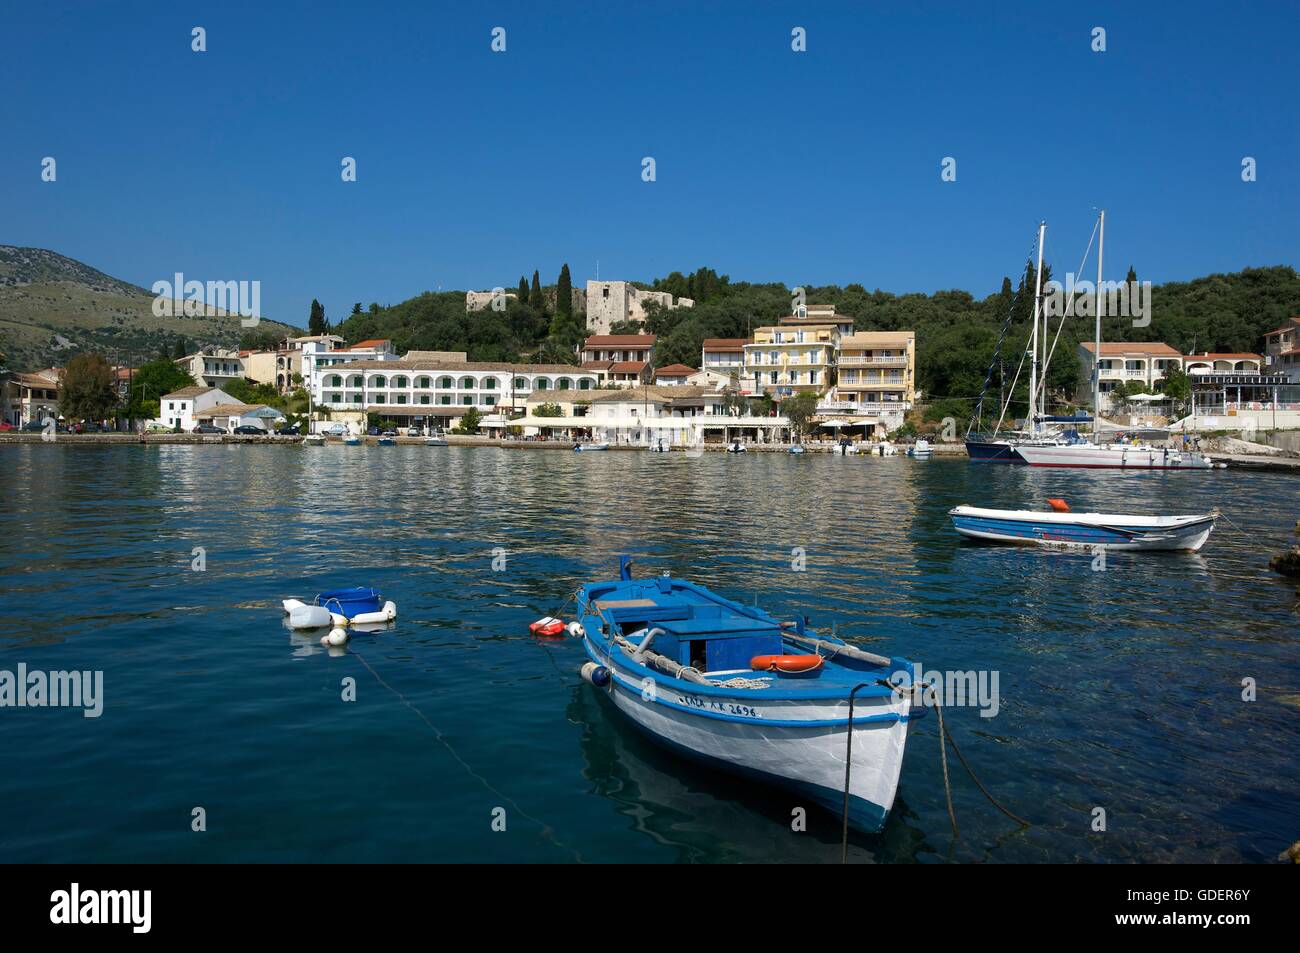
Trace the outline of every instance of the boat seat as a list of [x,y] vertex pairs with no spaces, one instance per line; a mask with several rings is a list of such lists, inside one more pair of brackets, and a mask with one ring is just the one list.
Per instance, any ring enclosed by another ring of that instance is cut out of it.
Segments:
[[606,618],[615,623],[634,622],[653,622],[657,623],[669,620],[682,620],[690,618],[692,610],[691,605],[679,600],[628,599],[622,600],[598,601],[597,604]]

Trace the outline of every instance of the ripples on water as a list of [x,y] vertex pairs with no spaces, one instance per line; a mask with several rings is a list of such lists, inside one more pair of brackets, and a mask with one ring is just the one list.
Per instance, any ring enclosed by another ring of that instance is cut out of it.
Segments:
[[[954,766],[954,800],[964,839],[951,844],[932,716],[913,725],[896,811],[881,837],[854,839],[857,861],[1160,861],[1269,859],[1299,836],[1297,594],[1266,568],[1300,510],[1295,479],[1258,473],[1100,474],[972,467],[963,460],[562,452],[426,447],[20,446],[2,448],[7,475],[0,505],[0,667],[103,669],[107,703],[99,720],[72,711],[0,709],[0,734],[11,768],[0,775],[0,860],[349,860],[828,861],[838,859],[838,819],[814,812],[807,833],[790,832],[791,798],[684,763],[637,736],[575,673],[582,651],[573,641],[538,646],[525,628],[583,582],[613,574],[618,553],[636,553],[640,574],[670,571],[767,608],[942,670],[997,669],[1002,711],[989,720],[966,708],[947,715],[964,752],[999,799],[1034,823],[1019,833]],[[945,512],[958,503],[1032,508],[1061,495],[1077,509],[1195,512],[1219,506],[1245,533],[1222,523],[1200,556],[1108,554],[1106,572],[1092,571],[1092,557],[960,543]],[[278,600],[354,583],[377,586],[400,607],[393,629],[352,639],[358,657],[334,656],[283,626]],[[190,833],[192,807],[207,809],[208,833]],[[340,702],[342,678],[356,678],[358,701]],[[489,829],[495,806],[507,807],[507,832]],[[1108,832],[1091,832],[1093,808],[1106,808]],[[1240,700],[1245,677],[1258,681],[1258,701]],[[207,571],[190,572],[193,548],[206,550]],[[505,572],[491,571],[495,547],[508,552]],[[806,572],[791,570],[796,546],[806,551]],[[445,745],[397,693],[426,715]]]

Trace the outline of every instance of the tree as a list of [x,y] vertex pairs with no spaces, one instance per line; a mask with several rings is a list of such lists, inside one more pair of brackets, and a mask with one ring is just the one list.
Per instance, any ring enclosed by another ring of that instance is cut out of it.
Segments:
[[127,416],[132,419],[150,419],[159,417],[159,400],[164,395],[194,384],[193,378],[183,369],[175,364],[170,358],[163,357],[154,361],[146,363],[136,370],[132,376],[131,388],[126,408]]
[[461,418],[455,430],[459,433],[466,434],[474,434],[478,431],[481,420],[481,415],[477,409],[473,407],[469,407]]
[[529,286],[526,277],[521,276],[517,294],[517,301],[521,304],[528,304],[530,295]]
[[184,337],[178,338],[174,346],[172,354],[173,359],[181,359],[187,356],[187,346]]
[[816,412],[818,395],[811,392],[803,392],[786,399],[781,402],[780,410],[789,420],[791,428],[795,434],[801,436],[811,429],[811,421]]
[[353,306],[351,313],[353,315],[361,315],[363,310],[360,302],[356,302]]
[[102,355],[85,353],[78,355],[70,360],[59,388],[59,406],[61,414],[69,421],[101,421],[110,417],[119,401],[114,387],[114,372]]
[[322,335],[327,333],[327,326],[325,314],[325,310],[318,300],[314,299],[311,304],[308,326],[308,334],[315,336]]
[[533,309],[539,313],[545,313],[546,309],[545,302],[541,288],[539,278],[539,273],[536,269],[533,274],[531,289],[529,293],[528,303]]
[[537,407],[533,412],[533,416],[540,417],[559,417],[563,416],[563,411],[559,404],[552,402],[546,402]]
[[557,283],[556,302],[556,312],[570,318],[572,315],[572,285],[569,267],[566,262],[562,267]]

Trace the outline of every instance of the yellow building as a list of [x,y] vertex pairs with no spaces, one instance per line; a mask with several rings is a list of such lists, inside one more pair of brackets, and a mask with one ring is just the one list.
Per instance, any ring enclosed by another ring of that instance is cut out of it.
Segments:
[[864,413],[892,413],[900,415],[910,409],[915,398],[915,331],[860,331],[840,338],[836,355],[838,370],[836,387],[827,404],[828,408]]
[[771,394],[776,399],[802,392],[824,393],[831,385],[831,371],[835,364],[836,348],[840,335],[834,324],[762,327],[755,330],[753,340],[744,345],[744,382],[752,381],[755,394]]

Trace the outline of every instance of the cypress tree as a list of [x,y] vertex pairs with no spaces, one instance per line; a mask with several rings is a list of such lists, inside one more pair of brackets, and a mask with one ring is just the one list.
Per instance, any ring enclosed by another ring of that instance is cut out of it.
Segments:
[[521,276],[517,294],[517,299],[520,304],[527,304],[529,300],[529,287],[526,277]]
[[528,300],[531,307],[540,314],[545,312],[545,304],[542,293],[539,278],[539,274],[536,269],[533,276],[531,289]]
[[557,283],[557,299],[556,308],[558,313],[567,316],[572,316],[572,284],[569,266],[565,263],[562,267]]
[[325,318],[325,312],[323,307],[318,300],[314,299],[311,304],[308,326],[309,335],[321,335],[326,333],[327,324]]

